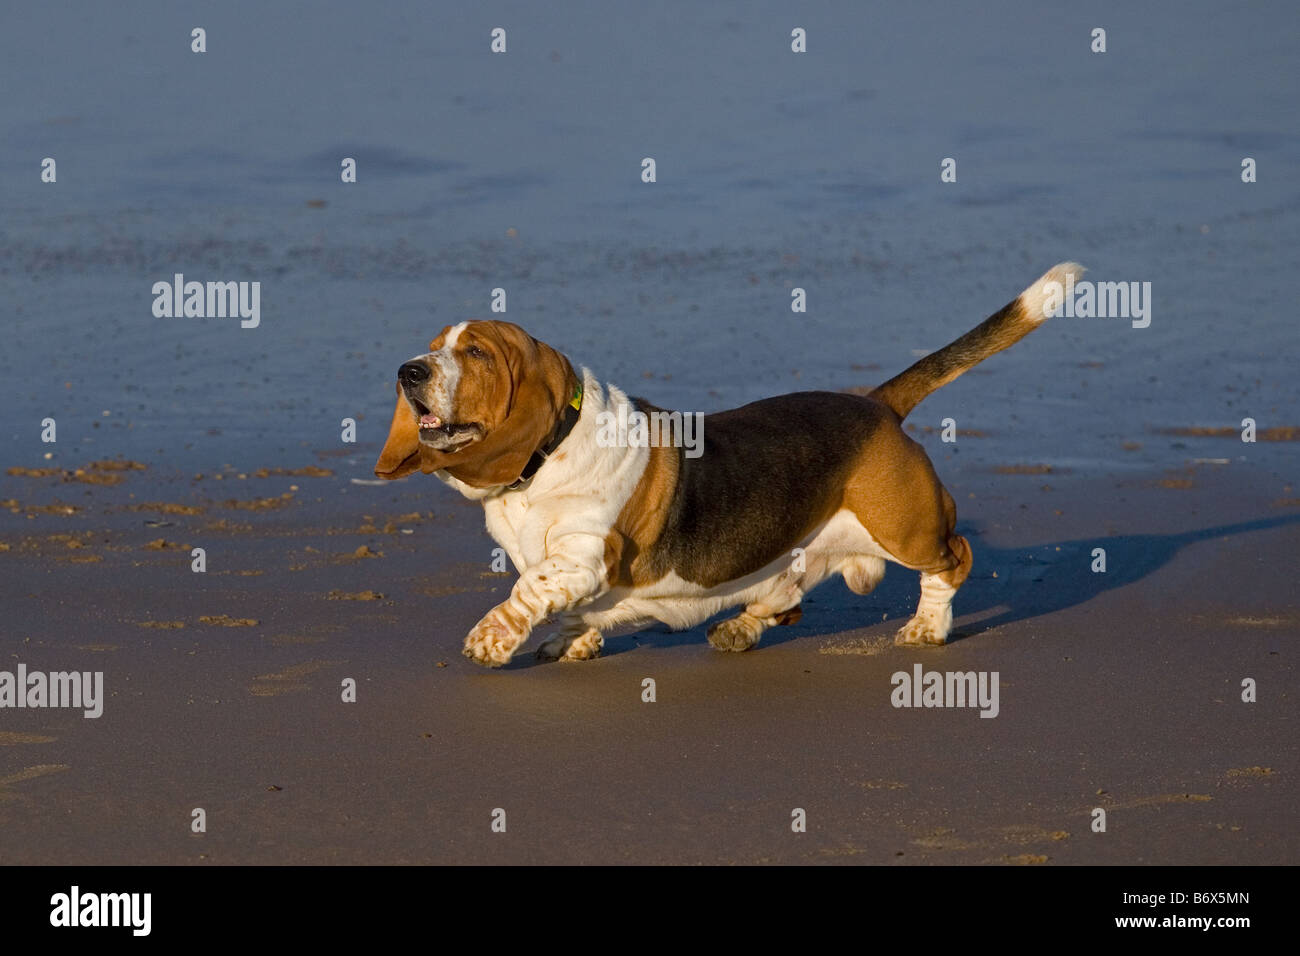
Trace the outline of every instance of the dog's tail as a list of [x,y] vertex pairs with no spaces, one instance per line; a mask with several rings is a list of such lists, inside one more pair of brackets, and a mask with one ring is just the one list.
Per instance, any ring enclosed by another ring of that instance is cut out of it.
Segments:
[[923,358],[869,394],[888,406],[902,419],[929,394],[952,381],[980,362],[1011,346],[1043,323],[1048,316],[1046,305],[1062,303],[1068,275],[1076,282],[1086,270],[1075,262],[1064,262],[1053,267],[1014,300],[973,329],[943,348]]

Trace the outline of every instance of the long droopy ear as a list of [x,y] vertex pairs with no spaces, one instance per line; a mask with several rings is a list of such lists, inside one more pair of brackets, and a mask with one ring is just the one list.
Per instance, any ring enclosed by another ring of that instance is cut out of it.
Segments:
[[374,469],[376,476],[386,479],[397,479],[421,468],[421,460],[418,423],[414,411],[402,395],[400,383],[397,387],[397,401],[388,436]]

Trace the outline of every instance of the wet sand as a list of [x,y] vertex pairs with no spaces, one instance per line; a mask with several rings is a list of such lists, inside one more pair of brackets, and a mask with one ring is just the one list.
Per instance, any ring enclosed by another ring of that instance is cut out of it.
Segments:
[[[918,595],[916,575],[893,566],[874,595],[855,597],[837,579],[810,595],[801,624],[771,630],[751,653],[714,653],[699,630],[613,635],[602,659],[584,664],[538,664],[527,652],[502,671],[485,671],[460,658],[462,635],[508,588],[514,576],[494,574],[480,510],[428,477],[365,487],[364,454],[317,465],[329,474],[164,476],[155,469],[116,471],[116,485],[17,475],[3,477],[0,565],[8,586],[6,668],[103,670],[107,695],[101,719],[58,710],[6,710],[0,740],[0,854],[4,863],[994,863],[1289,863],[1296,858],[1294,644],[1300,625],[1293,558],[1300,543],[1300,495],[1279,476],[1241,466],[1193,465],[1175,474],[1017,474],[939,464],[976,551],[976,570],[956,601],[956,640],[944,649],[897,649],[890,641]],[[894,709],[890,676],[919,662],[927,669],[998,671],[1001,712],[991,720],[970,709]],[[189,547],[206,548],[207,572],[191,572]],[[1256,679],[1258,703],[1240,702],[1241,678]],[[1107,573],[1090,572],[1095,546],[1107,548]],[[1107,833],[1090,832],[1093,808],[1107,809]],[[190,832],[192,809],[206,810],[207,833]],[[807,811],[807,833],[791,832],[793,809]],[[357,702],[341,702],[343,679],[356,679]],[[506,810],[506,833],[491,831],[494,809]],[[656,681],[656,702],[642,702],[643,679]]]

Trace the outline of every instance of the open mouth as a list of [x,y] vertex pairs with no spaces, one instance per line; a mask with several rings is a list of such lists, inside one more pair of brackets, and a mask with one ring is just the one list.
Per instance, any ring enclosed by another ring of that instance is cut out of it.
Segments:
[[478,424],[447,422],[431,412],[421,401],[407,396],[418,416],[419,438],[421,442],[431,445],[441,451],[455,451],[480,437],[482,429]]

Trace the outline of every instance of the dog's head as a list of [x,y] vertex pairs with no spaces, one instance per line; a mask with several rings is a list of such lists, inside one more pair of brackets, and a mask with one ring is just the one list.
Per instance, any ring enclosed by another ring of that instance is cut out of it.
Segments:
[[397,402],[388,437],[374,470],[377,477],[397,479],[418,469],[426,473],[445,471],[469,485],[481,488],[510,484],[518,478],[532,456],[555,430],[579,382],[567,358],[513,324],[494,320],[475,320],[446,327],[430,344],[429,351],[402,364],[398,371]]

